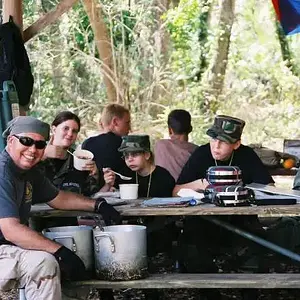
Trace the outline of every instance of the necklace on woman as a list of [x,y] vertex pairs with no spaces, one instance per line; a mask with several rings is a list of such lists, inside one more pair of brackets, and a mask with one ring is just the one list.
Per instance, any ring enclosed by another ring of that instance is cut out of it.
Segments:
[[[149,198],[150,188],[151,187],[152,175],[153,170],[152,169],[152,165],[150,168],[149,180],[148,182],[147,193],[146,198]],[[138,174],[136,171],[136,184],[138,184]]]
[[[231,158],[228,166],[231,166],[232,160],[233,160],[234,152],[232,152]],[[214,158],[215,162],[215,166],[218,166],[216,158],[215,160]]]

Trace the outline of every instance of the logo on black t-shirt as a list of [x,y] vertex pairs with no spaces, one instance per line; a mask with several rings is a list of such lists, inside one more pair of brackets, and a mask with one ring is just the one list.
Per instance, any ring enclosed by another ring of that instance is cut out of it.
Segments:
[[25,193],[25,203],[33,201],[32,200],[32,186],[30,182],[26,182]]

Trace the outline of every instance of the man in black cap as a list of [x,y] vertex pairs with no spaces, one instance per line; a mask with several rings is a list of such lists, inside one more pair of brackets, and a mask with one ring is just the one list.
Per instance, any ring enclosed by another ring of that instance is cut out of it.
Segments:
[[189,188],[195,190],[204,190],[208,185],[206,178],[206,173],[209,167],[216,166],[237,166],[241,169],[242,175],[242,180],[244,184],[256,183],[265,184],[275,183],[274,182],[268,171],[252,148],[241,144],[241,137],[245,122],[240,119],[223,115],[218,115],[215,119],[213,126],[206,132],[211,138],[209,143],[201,146],[195,150],[185,165],[177,181],[177,183],[173,191],[173,195],[176,196],[178,191],[182,188]]
[[101,214],[105,220],[121,221],[119,213],[102,198],[94,200],[70,192],[60,191],[51,184],[43,175],[36,166],[43,156],[47,141],[49,137],[49,125],[32,117],[21,116],[12,120],[3,134],[7,141],[7,147],[0,155],[0,277],[0,289],[5,290],[20,286],[24,287],[27,300],[49,299],[57,300],[61,299],[60,273],[63,278],[71,280],[80,280],[86,277],[85,265],[78,256],[64,246],[44,237],[27,226],[31,205],[37,203],[47,203],[53,208],[65,210],[78,210],[95,212]]

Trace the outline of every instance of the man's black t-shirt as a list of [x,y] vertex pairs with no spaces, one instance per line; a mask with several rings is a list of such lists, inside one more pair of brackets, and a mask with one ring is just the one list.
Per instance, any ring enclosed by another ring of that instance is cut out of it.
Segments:
[[[128,181],[129,180],[120,180],[119,183],[138,183],[139,185],[138,192],[138,196],[142,198],[149,197],[171,197],[173,189],[175,185],[175,180],[167,170],[157,165],[155,169],[151,175],[151,182],[150,179],[150,175],[144,176],[144,177],[139,175],[135,172],[131,171],[127,172],[126,171],[126,175],[132,177],[132,180]],[[148,186],[149,188],[149,195],[148,192]],[[125,174],[124,170],[122,174]]]
[[125,162],[122,158],[122,153],[118,151],[122,141],[122,138],[112,132],[101,134],[97,136],[91,137],[84,141],[82,145],[82,149],[90,150],[94,155],[94,159],[98,168],[99,174],[100,187],[104,185],[103,175],[102,168],[108,167],[117,172],[121,172],[122,169],[128,169]]
[[114,170],[118,172],[126,166],[124,161],[122,158],[122,153],[118,151],[122,141],[122,138],[112,132],[101,134],[97,136],[91,137],[84,141],[82,145],[82,149],[90,150],[94,155],[94,159],[96,163],[98,169],[101,170],[105,167],[109,167]]
[[[260,159],[253,150],[253,149],[247,146],[241,145],[238,149],[234,151],[233,158],[231,164],[233,166],[237,166],[241,169],[242,173],[242,180],[244,184],[256,183],[265,184],[273,183],[274,182],[268,171]],[[198,179],[207,177],[206,173],[209,167],[215,166],[216,164],[220,166],[223,165],[229,165],[229,161],[222,162],[220,161],[215,161],[211,154],[209,142],[208,144],[198,147],[193,153],[182,170],[182,171],[178,179],[177,184],[183,184],[191,182]]]

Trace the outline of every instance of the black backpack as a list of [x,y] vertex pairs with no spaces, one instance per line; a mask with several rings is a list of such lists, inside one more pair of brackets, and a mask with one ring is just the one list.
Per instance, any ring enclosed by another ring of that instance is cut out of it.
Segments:
[[29,103],[33,88],[34,79],[32,74],[29,60],[24,44],[20,30],[17,26],[13,21],[12,17],[10,16],[9,22],[0,25],[0,90],[2,90],[4,81],[12,80],[15,84],[18,95],[20,105],[27,107]]

